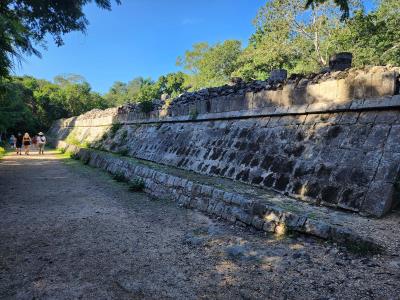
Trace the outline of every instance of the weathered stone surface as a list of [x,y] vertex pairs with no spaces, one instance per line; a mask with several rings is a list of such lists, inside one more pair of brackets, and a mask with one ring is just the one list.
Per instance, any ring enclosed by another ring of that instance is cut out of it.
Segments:
[[[171,110],[176,114],[174,118],[159,120],[141,119],[134,107],[129,106],[103,111],[94,111],[78,117],[56,122],[50,132],[57,140],[72,139],[81,142],[90,142],[95,146],[114,153],[126,153],[130,156],[211,176],[224,177],[277,191],[308,202],[381,216],[390,209],[397,199],[392,199],[390,188],[394,186],[399,174],[400,105],[399,96],[395,96],[398,72],[397,68],[375,67],[367,70],[350,70],[328,74],[320,74],[312,78],[289,78],[285,84],[270,82],[238,83],[232,86],[204,90],[183,96],[172,102]],[[215,191],[193,185],[188,187],[194,196],[207,198]],[[223,196],[224,202],[241,206],[244,202],[243,198]],[[171,178],[159,180],[170,186],[184,186],[188,183]],[[381,182],[385,184],[386,196],[374,202],[373,198],[379,194],[376,190]],[[179,115],[189,113],[191,108],[203,113],[194,119]],[[110,130],[114,123],[119,121],[125,124],[117,130]],[[377,96],[385,98],[370,98]]]
[[[349,228],[338,228],[337,225],[340,220],[325,213],[319,208],[317,218],[311,208],[303,205],[301,209],[297,208],[293,209],[293,200],[286,198],[282,198],[266,203],[257,195],[246,195],[239,192],[226,192],[211,184],[207,184],[201,181],[208,177],[197,176],[197,183],[187,178],[183,178],[175,172],[170,173],[166,167],[161,170],[155,170],[156,165],[149,165],[143,161],[130,160],[105,152],[88,149],[84,149],[74,145],[69,145],[60,141],[57,146],[73,153],[82,160],[88,159],[90,165],[95,167],[104,168],[112,174],[123,174],[127,180],[142,178],[145,183],[145,191],[162,199],[170,199],[176,201],[179,206],[198,209],[204,212],[213,214],[242,226],[250,226],[263,231],[279,235],[286,234],[289,230],[313,235],[324,239],[328,239],[345,243],[355,241],[363,243],[365,239]],[[232,199],[240,199],[240,201],[232,201]],[[180,182],[186,181],[185,186]],[[113,166],[112,169],[106,166]],[[271,195],[271,199],[276,198]],[[202,196],[206,193],[206,197]]]

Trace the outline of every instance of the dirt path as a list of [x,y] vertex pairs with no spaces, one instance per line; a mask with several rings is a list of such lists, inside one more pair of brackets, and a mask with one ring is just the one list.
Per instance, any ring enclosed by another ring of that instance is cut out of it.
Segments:
[[357,256],[335,246],[302,236],[279,239],[213,219],[197,212],[179,208],[173,202],[151,199],[144,194],[129,192],[126,186],[112,181],[107,174],[70,160],[64,160],[53,152],[44,156],[32,155],[28,157],[11,155],[5,157],[0,164],[0,299],[196,299],[200,298],[239,299],[272,298],[277,299],[398,299],[400,292],[400,258],[395,255],[376,255],[372,257]]

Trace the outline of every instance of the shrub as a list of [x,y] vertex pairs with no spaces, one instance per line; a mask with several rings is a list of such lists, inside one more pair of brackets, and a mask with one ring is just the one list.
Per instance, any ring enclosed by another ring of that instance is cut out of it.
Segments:
[[120,123],[114,123],[111,128],[110,130],[111,136],[112,137],[114,137],[117,132],[122,126],[122,124]]
[[153,108],[153,104],[151,100],[147,100],[140,102],[140,107],[142,111],[142,112],[147,113],[151,112]]
[[70,156],[71,159],[78,160],[80,159],[77,153],[71,153]]
[[6,151],[3,147],[0,146],[0,158],[1,158],[5,155]]
[[124,141],[126,140],[128,134],[127,130],[124,130],[121,136],[121,140]]
[[106,131],[102,136],[102,137],[100,141],[101,143],[101,141],[105,141],[108,137],[108,133]]
[[118,154],[122,156],[127,156],[129,152],[128,149],[123,149],[119,151]]
[[65,141],[67,141],[65,142],[71,145],[75,145],[80,146],[80,141],[79,141],[74,133],[70,133],[72,134],[69,134]]
[[189,114],[190,121],[191,120],[196,120],[198,116],[198,113],[196,109],[192,109]]
[[118,172],[114,174],[113,177],[114,180],[120,182],[127,182],[129,181],[124,175],[122,172]]
[[129,186],[129,190],[133,192],[140,192],[144,190],[145,186],[145,184],[143,180],[139,178],[132,180]]

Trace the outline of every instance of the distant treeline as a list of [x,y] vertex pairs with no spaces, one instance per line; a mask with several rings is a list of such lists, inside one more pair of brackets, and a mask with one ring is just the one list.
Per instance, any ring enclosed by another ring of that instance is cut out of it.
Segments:
[[342,22],[342,13],[331,0],[304,11],[306,0],[270,0],[259,11],[254,21],[255,31],[250,38],[247,47],[243,48],[240,41],[228,40],[212,45],[205,42],[196,43],[177,60],[177,65],[182,67],[182,72],[171,73],[161,77],[156,81],[139,77],[127,83],[116,81],[105,95],[101,95],[91,90],[90,86],[82,77],[75,75],[56,77],[53,82],[27,77],[13,77],[3,78],[0,82],[0,132],[12,132],[18,130],[46,130],[55,119],[77,115],[94,108],[104,108],[130,102],[141,102],[148,105],[154,99],[159,99],[162,94],[168,94],[172,98],[186,91],[194,91],[202,88],[226,84],[233,77],[240,77],[246,80],[265,80],[273,69],[284,68],[288,70],[289,74],[317,72],[328,65],[330,55],[337,52],[348,51],[353,53],[353,64],[357,67],[368,65],[400,65],[400,0],[379,0],[374,10],[366,12],[360,0],[349,0],[350,18]]

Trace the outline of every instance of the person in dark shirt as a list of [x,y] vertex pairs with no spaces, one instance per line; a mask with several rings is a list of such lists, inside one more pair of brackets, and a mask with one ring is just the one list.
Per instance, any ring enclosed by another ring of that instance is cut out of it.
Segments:
[[22,155],[21,152],[21,150],[23,142],[23,137],[21,133],[20,132],[17,134],[16,141],[16,147],[17,155]]

